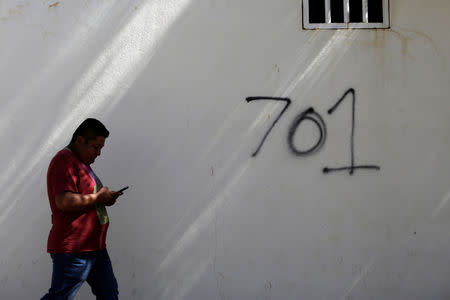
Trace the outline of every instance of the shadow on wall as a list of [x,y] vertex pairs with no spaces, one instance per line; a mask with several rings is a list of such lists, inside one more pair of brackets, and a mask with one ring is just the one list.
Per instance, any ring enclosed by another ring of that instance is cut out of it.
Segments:
[[[190,0],[155,0],[137,4],[127,11],[121,9],[119,1],[110,1],[92,8],[93,11],[80,11],[80,18],[92,23],[89,31],[79,28],[66,28],[68,39],[62,37],[57,49],[50,50],[57,53],[43,70],[37,70],[29,76],[33,79],[20,85],[24,87],[9,97],[11,100],[3,102],[0,118],[0,137],[10,141],[4,150],[0,180],[3,191],[0,202],[0,239],[5,242],[0,259],[2,265],[0,276],[0,282],[25,282],[19,278],[27,274],[39,274],[39,270],[33,270],[33,264],[22,261],[25,256],[34,262],[44,254],[46,239],[30,246],[36,231],[48,233],[50,217],[45,190],[45,172],[52,155],[67,143],[75,127],[86,117],[96,115],[106,117],[122,99],[124,95],[152,58],[178,18],[190,4]],[[38,52],[37,60],[49,50],[36,51],[36,47],[30,47],[25,39],[21,44],[15,44],[21,54],[32,55]],[[85,53],[84,44],[94,43],[99,40],[104,41],[103,45],[95,47],[96,51],[91,53]],[[72,14],[64,8],[67,3],[56,2],[50,5],[50,9],[58,9],[61,14]],[[111,26],[110,16],[119,22],[113,31],[108,32],[108,38],[104,38],[105,28]],[[20,289],[26,298],[37,291],[26,284]],[[9,293],[19,290],[8,284],[1,294],[8,298]],[[85,66],[76,73],[70,72],[71,67],[76,68],[80,65]],[[41,285],[47,286],[49,274],[42,279]],[[23,273],[16,270],[18,263],[22,266]],[[55,20],[54,26],[60,26],[59,21]],[[11,60],[21,61],[12,55]],[[46,18],[45,12],[40,18]],[[39,223],[42,227],[36,228]]]

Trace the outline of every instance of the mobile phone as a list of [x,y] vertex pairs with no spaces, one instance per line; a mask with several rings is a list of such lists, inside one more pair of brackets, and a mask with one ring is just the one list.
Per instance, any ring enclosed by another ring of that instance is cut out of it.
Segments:
[[129,188],[129,186],[127,186],[123,188],[118,191],[118,192],[122,192]]

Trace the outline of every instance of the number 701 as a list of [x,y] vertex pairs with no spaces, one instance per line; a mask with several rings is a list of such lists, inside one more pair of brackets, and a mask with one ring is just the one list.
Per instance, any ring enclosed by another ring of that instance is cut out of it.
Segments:
[[[288,142],[290,150],[297,156],[304,156],[313,154],[322,148],[327,138],[327,129],[326,124],[321,115],[315,111],[313,107],[310,107],[299,114],[298,114],[289,127],[288,136]],[[351,87],[343,95],[328,111],[328,114],[333,114],[334,112],[348,95],[351,94],[352,98],[352,116],[351,123],[350,146],[350,166],[338,167],[323,167],[323,173],[327,174],[332,172],[349,171],[349,175],[353,175],[355,170],[362,169],[380,170],[380,167],[376,165],[355,165],[354,153],[355,143],[354,145],[355,119],[356,91]],[[294,136],[298,128],[304,120],[308,120],[314,123],[318,129],[320,134],[318,141],[310,149],[304,150],[299,150],[294,143]],[[260,151],[266,139],[275,125],[291,104],[291,100],[288,98],[270,97],[256,96],[258,97],[247,97],[245,101],[249,102],[261,100],[270,100],[286,102],[286,105],[265,134],[256,150],[251,156],[256,157]]]

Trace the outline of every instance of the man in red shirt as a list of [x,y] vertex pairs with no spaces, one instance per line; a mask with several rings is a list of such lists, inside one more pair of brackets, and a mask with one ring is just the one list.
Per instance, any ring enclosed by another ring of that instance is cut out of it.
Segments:
[[54,156],[49,166],[47,176],[47,187],[52,217],[52,226],[48,239],[47,250],[50,254],[53,262],[53,270],[51,287],[48,292],[41,300],[60,299],[69,300],[74,298],[84,281],[87,281],[96,297],[101,300],[118,299],[118,286],[112,268],[105,241],[109,222],[109,218],[105,207],[113,205],[122,193],[111,191],[103,185],[90,166],[100,154],[109,132],[101,122],[95,119],[86,119],[75,131],[69,145]]

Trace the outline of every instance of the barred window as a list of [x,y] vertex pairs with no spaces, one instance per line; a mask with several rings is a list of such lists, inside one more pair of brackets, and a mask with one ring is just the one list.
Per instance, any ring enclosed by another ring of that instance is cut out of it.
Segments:
[[326,29],[355,28],[389,28],[389,0],[303,0],[303,29],[310,29],[322,28]]

